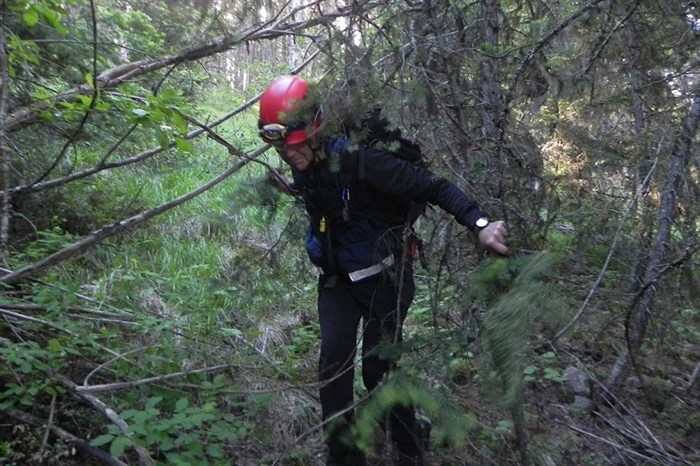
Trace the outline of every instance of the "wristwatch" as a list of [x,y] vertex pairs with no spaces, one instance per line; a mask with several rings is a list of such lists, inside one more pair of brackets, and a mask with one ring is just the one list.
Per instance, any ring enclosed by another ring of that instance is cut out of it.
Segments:
[[477,233],[479,232],[489,225],[490,222],[488,218],[484,217],[480,217],[475,223],[475,228]]

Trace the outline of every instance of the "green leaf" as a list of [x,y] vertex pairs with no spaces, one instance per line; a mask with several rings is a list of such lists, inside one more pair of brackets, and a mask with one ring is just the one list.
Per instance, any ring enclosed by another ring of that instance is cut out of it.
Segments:
[[104,445],[110,442],[115,438],[112,434],[104,434],[95,438],[90,441],[90,445],[96,447]]
[[53,8],[48,8],[41,5],[36,5],[36,9],[40,12],[45,21],[55,29],[59,34],[63,36],[67,34],[67,30],[64,25],[60,21],[60,13],[64,13],[66,12],[55,4]]
[[176,112],[174,112],[172,116],[172,120],[179,132],[183,134],[187,132],[188,126],[186,121],[180,113]]
[[140,411],[132,409],[128,409],[120,414],[120,417],[125,421],[130,419],[140,412]]
[[56,339],[50,339],[47,346],[50,351],[56,353],[61,352],[62,348],[62,346],[60,342]]
[[155,129],[155,134],[157,141],[158,139],[159,144],[162,149],[166,149],[169,145],[169,138],[167,133],[161,130],[157,127]]
[[145,408],[147,409],[151,409],[158,405],[163,399],[163,397],[159,396],[155,396],[157,397],[153,397],[149,398],[145,404]]
[[124,437],[116,437],[112,442],[110,446],[110,453],[113,457],[118,458],[122,456],[126,448],[132,445],[132,441],[128,438]]
[[189,402],[187,398],[183,397],[176,402],[175,409],[176,412],[181,412],[187,408],[189,404]]
[[27,26],[31,27],[35,26],[38,22],[39,17],[37,12],[33,9],[24,12],[22,16],[24,21]]
[[92,96],[84,95],[79,95],[78,98],[81,102],[84,108],[88,108],[92,104],[92,100],[93,100]]
[[184,152],[191,153],[194,151],[194,147],[191,141],[181,137],[176,137],[175,140],[178,149]]
[[220,445],[216,444],[209,444],[207,447],[207,454],[212,457],[215,458],[223,458],[224,456],[223,450],[221,449]]

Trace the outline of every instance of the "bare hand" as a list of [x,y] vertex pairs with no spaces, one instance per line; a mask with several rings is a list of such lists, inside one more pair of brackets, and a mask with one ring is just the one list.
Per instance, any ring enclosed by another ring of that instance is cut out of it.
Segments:
[[490,223],[478,233],[478,238],[481,245],[490,250],[499,254],[505,255],[508,251],[508,248],[505,242],[505,237],[508,233],[506,225],[504,221],[495,221]]

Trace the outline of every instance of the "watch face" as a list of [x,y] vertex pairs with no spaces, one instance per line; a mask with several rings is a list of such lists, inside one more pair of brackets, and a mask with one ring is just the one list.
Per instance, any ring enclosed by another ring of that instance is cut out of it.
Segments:
[[479,218],[476,222],[476,227],[481,228],[483,228],[487,226],[489,222],[490,221],[486,218],[482,217],[483,218]]

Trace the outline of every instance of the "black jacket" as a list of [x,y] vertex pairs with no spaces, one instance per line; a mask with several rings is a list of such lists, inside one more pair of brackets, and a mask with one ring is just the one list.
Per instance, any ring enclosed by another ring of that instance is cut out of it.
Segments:
[[402,159],[388,152],[371,147],[363,147],[343,155],[325,153],[326,157],[315,162],[304,172],[294,171],[295,186],[301,194],[311,221],[310,235],[307,239],[307,251],[311,243],[315,243],[316,252],[309,251],[310,259],[328,272],[329,264],[328,249],[332,250],[332,271],[350,272],[370,266],[399,251],[401,234],[412,209],[417,204],[427,203],[438,206],[455,217],[456,221],[474,232],[476,220],[485,215],[471,199],[455,185],[424,168]]

